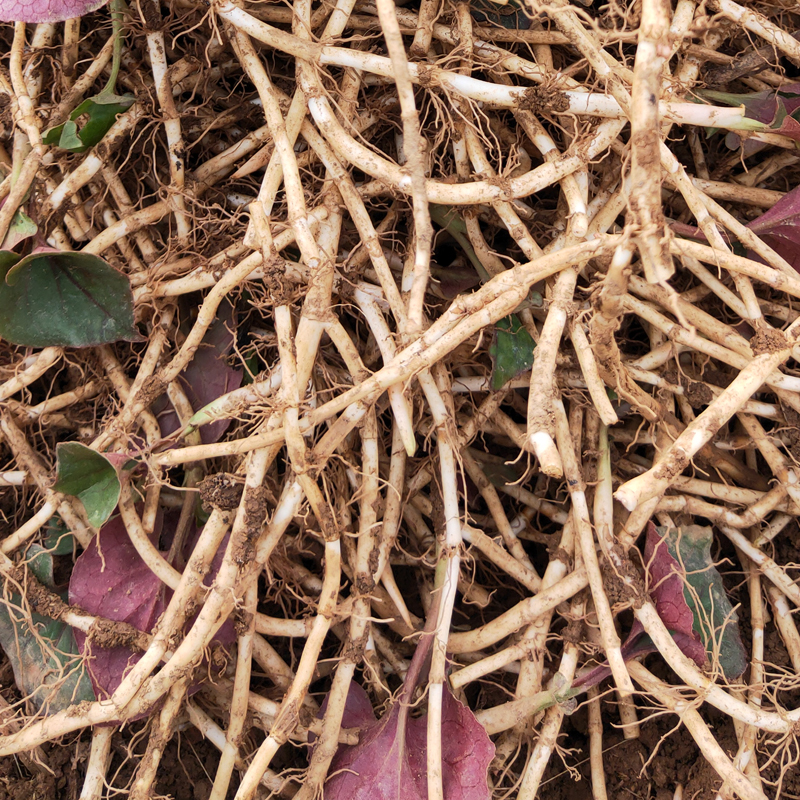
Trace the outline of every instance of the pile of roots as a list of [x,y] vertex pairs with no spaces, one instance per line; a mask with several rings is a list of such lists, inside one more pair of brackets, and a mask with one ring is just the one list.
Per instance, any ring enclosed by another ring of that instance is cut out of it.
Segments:
[[[23,754],[27,771],[47,770],[48,749],[85,731],[83,798],[151,796],[174,732],[194,726],[221,751],[210,796],[341,797],[324,787],[337,749],[360,739],[341,719],[352,680],[365,689],[377,714],[398,694],[420,641],[431,642],[412,713],[427,713],[425,789],[430,800],[547,797],[543,784],[575,703],[589,705],[584,749],[563,758],[590,762],[594,798],[606,797],[603,736],[634,738],[651,715],[676,714],[719,779],[706,797],[776,798],[797,760],[800,587],[797,583],[800,433],[799,201],[788,195],[800,180],[797,123],[800,10],[790,0],[740,5],[732,0],[491,2],[132,0],[126,13],[118,91],[136,97],[98,144],[78,154],[36,140],[107,81],[113,47],[109,9],[61,24],[4,26],[0,85],[2,225],[22,207],[52,247],[99,255],[130,278],[141,341],[80,348],[0,346],[0,501],[5,602],[24,615],[43,610],[25,563],[60,519],[76,537],[76,552],[58,557],[56,583],[68,583],[74,562],[97,535],[79,498],[53,489],[57,444],[76,441],[137,467],[121,471],[120,505],[108,525],[123,525],[142,560],[166,587],[163,612],[140,637],[76,606],[49,611],[94,636],[95,649],[126,643],[140,654],[110,696],[54,712],[5,682],[0,755]],[[653,600],[640,537],[651,521],[662,530],[713,527],[712,555],[738,617],[749,666],[741,677],[727,679],[713,657],[704,667],[683,655]],[[495,746],[485,786],[458,794],[442,775],[442,708],[450,692],[475,714]],[[540,703],[542,695],[569,686],[578,670],[607,660],[613,677],[570,702]],[[620,644],[635,623],[649,635],[657,652],[628,662]],[[140,730],[133,771],[115,773],[113,740]],[[229,617],[236,628],[226,647],[208,646]],[[717,742],[720,719],[734,722],[734,747]],[[754,95],[763,103],[757,113],[730,96]],[[676,777],[660,786],[670,797],[684,788]]]

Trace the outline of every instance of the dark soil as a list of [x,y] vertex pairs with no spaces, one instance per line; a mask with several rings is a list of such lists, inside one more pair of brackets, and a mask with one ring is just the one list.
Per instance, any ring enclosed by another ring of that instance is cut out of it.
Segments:
[[[45,750],[51,772],[32,773],[15,757],[0,758],[0,800],[77,800],[81,792],[90,745],[90,735],[84,734],[79,740],[65,741],[59,745],[48,745]],[[178,800],[207,800],[210,794],[219,758],[219,752],[192,727],[185,731],[177,733],[167,747],[160,766],[153,796]],[[115,736],[111,764],[107,774],[112,787],[112,794],[124,795],[131,782],[137,761],[131,758],[128,747],[132,747],[136,753],[143,749],[147,739],[128,732]],[[233,779],[228,796],[232,798],[239,783]],[[140,749],[132,740],[138,739],[142,744]]]
[[[685,797],[697,800],[713,800],[721,784],[714,771],[702,756],[690,735],[674,715],[654,715],[642,723],[640,739],[625,740],[620,730],[608,726],[604,732],[604,760],[608,798],[636,798],[660,800],[672,800],[677,783],[683,784]],[[564,728],[566,734],[559,743],[566,752],[563,759],[553,758],[542,784],[540,795],[548,800],[592,800],[591,775],[588,757],[589,742],[585,708],[580,708],[566,722]],[[720,717],[714,730],[720,744],[730,754],[734,754],[737,746],[732,724]]]

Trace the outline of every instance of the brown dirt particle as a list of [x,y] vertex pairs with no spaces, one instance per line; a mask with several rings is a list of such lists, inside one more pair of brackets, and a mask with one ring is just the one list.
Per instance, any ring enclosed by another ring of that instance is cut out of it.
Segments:
[[157,31],[161,29],[162,25],[162,19],[159,4],[156,0],[140,0],[139,7],[143,17],[146,30],[151,31]]
[[206,477],[198,486],[203,507],[207,512],[212,509],[223,510],[231,510],[238,507],[243,491],[243,486],[236,477],[227,473],[219,473]]
[[781,331],[769,328],[760,328],[754,335],[749,342],[755,357],[766,353],[775,353],[787,349],[788,345],[785,335]]
[[134,627],[126,623],[98,618],[89,630],[88,637],[93,644],[106,649],[120,646],[142,652],[146,650],[149,643],[149,637]]
[[694,381],[690,381],[685,389],[686,398],[692,408],[697,409],[707,405],[712,401],[714,396],[711,390],[706,384]]
[[418,79],[420,87],[426,88],[430,86],[432,82],[432,76],[433,68],[422,65],[418,65]]
[[569,101],[559,90],[542,86],[534,86],[528,88],[519,99],[518,105],[521,110],[529,110],[536,114],[559,113],[566,113],[569,109]]
[[263,485],[249,490],[245,497],[245,518],[244,535],[241,540],[234,545],[233,559],[236,564],[243,567],[252,562],[255,555],[255,542],[259,535],[268,513],[268,504],[269,492]]
[[10,576],[12,580],[25,587],[25,596],[32,609],[43,616],[53,619],[58,620],[68,607],[59,596],[41,584],[31,572],[24,566],[20,565],[11,571]]
[[561,632],[561,636],[566,643],[579,644],[583,638],[583,622],[578,619],[572,619],[569,623]]

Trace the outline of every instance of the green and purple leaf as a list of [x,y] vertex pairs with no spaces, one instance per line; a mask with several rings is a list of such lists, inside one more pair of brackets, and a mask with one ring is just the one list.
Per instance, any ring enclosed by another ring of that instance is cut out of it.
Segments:
[[[800,141],[800,83],[786,84],[778,89],[751,93],[735,94],[712,90],[702,90],[699,94],[706,99],[732,106],[740,106],[744,108],[746,118],[765,124],[770,132],[786,136],[796,141]],[[740,137],[735,132],[731,132],[726,139],[726,144],[732,149],[738,149],[741,142]]]
[[[13,216],[4,240],[0,246],[0,250],[5,251],[10,251],[23,241],[36,235],[38,228],[37,224],[26,214],[19,208]],[[0,202],[0,207],[4,204]]]
[[[701,667],[717,661],[727,679],[731,680],[740,676],[747,668],[747,656],[738,630],[737,617],[724,590],[721,577],[712,560],[710,550],[712,539],[711,529],[698,526],[689,526],[667,530],[657,528],[651,521],[647,528],[644,554],[650,594],[660,617],[683,653]],[[638,656],[658,651],[637,619],[621,649],[625,661]],[[585,690],[596,685],[612,673],[606,662],[581,672],[572,685],[572,690]]]
[[[684,634],[691,641],[683,644],[676,638],[685,654],[700,663],[699,647],[703,647],[709,662],[718,663],[726,678],[733,679],[741,675],[747,667],[748,659],[738,629],[737,616],[726,594],[720,574],[714,565],[711,554],[712,528],[693,525],[662,530],[649,523],[644,559],[658,565],[658,573],[650,566],[651,579],[658,581],[659,574],[663,575],[662,584],[669,584],[669,589],[659,589],[657,584],[651,589],[660,614],[671,631]],[[679,583],[684,604],[680,603]],[[655,592],[664,592],[660,598]]]
[[[671,551],[668,538],[663,538],[658,528],[652,523],[648,523],[644,555],[647,566],[650,593],[660,617],[679,645],[684,653],[702,667],[708,663],[706,649],[703,640],[695,630],[694,608],[686,602],[684,588],[688,577],[675,555]],[[676,638],[676,634],[680,634],[680,639]]]
[[9,22],[44,23],[54,23],[85,15],[105,5],[109,0],[0,0],[0,21]]
[[24,256],[0,250],[0,336],[13,344],[37,347],[58,346],[88,347],[122,340],[141,341],[134,325],[132,294],[128,277],[97,256],[81,253],[48,250]]

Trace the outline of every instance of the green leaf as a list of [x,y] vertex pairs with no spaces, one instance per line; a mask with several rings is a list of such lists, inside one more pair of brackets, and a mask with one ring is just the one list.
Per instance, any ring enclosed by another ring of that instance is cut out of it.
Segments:
[[[128,109],[135,101],[133,94],[120,96],[102,92],[97,95],[82,102],[72,113],[68,121],[45,132],[42,143],[49,145],[57,145],[61,148],[73,153],[81,153],[100,142],[114,123],[118,115]],[[82,116],[87,118],[80,130],[77,122]]]
[[133,298],[128,278],[96,255],[70,252],[39,252],[23,257],[3,250],[0,254],[0,336],[14,344],[38,347],[55,346],[87,347],[121,340],[140,341],[133,319]]
[[489,350],[493,365],[491,384],[493,390],[498,390],[509,381],[529,370],[533,366],[535,342],[515,314],[498,321],[492,343]]
[[724,674],[730,678],[739,677],[747,667],[748,659],[738,630],[738,618],[726,594],[720,574],[714,565],[711,554],[712,528],[693,525],[667,529],[659,528],[659,533],[666,538],[670,554],[685,571],[684,598],[694,617],[693,629],[705,644],[709,660],[712,664],[717,659]]
[[51,555],[56,556],[69,555],[73,554],[75,545],[75,537],[71,534],[62,520],[58,517],[54,515],[47,523],[44,530],[44,537],[43,546]]
[[57,491],[78,497],[84,505],[89,523],[98,528],[107,521],[119,501],[120,483],[115,467],[101,454],[79,443],[70,442],[57,444],[57,479],[53,487]]
[[0,247],[0,250],[11,250],[18,244],[26,239],[36,235],[38,228],[37,224],[21,210],[18,209],[13,216],[6,235]]
[[28,568],[33,575],[45,586],[52,589],[54,587],[53,558],[51,553],[46,549],[38,544],[32,543],[27,549],[25,555]]
[[72,629],[64,622],[48,619],[35,613],[28,615],[22,609],[19,595],[13,595],[0,605],[0,644],[7,655],[12,666],[17,686],[36,708],[48,714],[52,714],[83,701],[94,701],[96,697],[83,661],[80,657]]
[[73,153],[78,153],[83,152],[86,148],[79,135],[77,123],[71,120],[64,123],[58,143],[59,147]]

